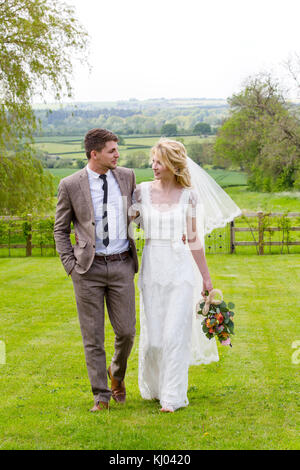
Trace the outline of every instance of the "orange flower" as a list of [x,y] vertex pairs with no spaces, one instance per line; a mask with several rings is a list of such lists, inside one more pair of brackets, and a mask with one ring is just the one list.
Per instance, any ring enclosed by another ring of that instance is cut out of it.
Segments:
[[223,336],[221,337],[225,339],[229,337],[229,333],[223,331],[223,333],[222,331],[220,335]]
[[224,320],[224,318],[222,314],[220,313],[216,315],[216,319],[218,320],[219,324],[222,324]]
[[209,330],[209,334],[210,332],[211,334],[214,332],[213,328],[210,328]]

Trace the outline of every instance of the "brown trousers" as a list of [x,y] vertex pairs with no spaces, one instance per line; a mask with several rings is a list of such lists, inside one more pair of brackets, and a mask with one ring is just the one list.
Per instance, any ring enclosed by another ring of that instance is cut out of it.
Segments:
[[105,316],[104,303],[105,298],[109,318],[115,334],[115,352],[111,364],[111,370],[113,377],[120,381],[124,379],[127,366],[127,361],[134,342],[135,332],[135,301],[134,280],[135,268],[133,258],[130,256],[123,260],[106,261],[96,256],[90,269],[85,274],[79,274],[75,267],[71,273],[74,288],[87,368],[95,403],[99,401],[108,402],[111,396],[111,391],[108,387],[107,378],[106,356],[104,346],[104,320]]

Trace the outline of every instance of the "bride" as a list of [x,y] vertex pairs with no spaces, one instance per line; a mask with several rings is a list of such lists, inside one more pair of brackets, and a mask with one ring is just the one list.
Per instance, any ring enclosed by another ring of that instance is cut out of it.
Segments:
[[216,227],[225,226],[227,222],[240,214],[239,209],[224,191],[197,165],[188,158],[184,145],[179,142],[162,138],[151,150],[154,181],[141,183],[136,189],[134,195],[134,204],[131,209],[131,213],[144,230],[146,240],[142,258],[142,263],[138,283],[140,294],[139,387],[143,399],[156,399],[160,401],[162,412],[171,412],[188,405],[187,391],[188,387],[188,369],[190,364],[208,363],[219,360],[215,339],[209,341],[202,332],[201,322],[196,319],[195,306],[200,297],[206,290],[210,291],[213,287],[204,252],[204,235]]

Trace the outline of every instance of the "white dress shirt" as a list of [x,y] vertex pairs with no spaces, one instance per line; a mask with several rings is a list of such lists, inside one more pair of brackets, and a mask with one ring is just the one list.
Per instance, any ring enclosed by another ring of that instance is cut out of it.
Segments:
[[99,174],[90,169],[88,165],[86,167],[88,174],[89,183],[94,210],[95,220],[96,250],[96,254],[102,254],[107,255],[121,253],[129,249],[129,242],[127,236],[127,222],[126,224],[123,208],[123,202],[120,188],[111,170],[108,170],[106,174],[107,178],[108,192],[107,208],[109,243],[107,247],[103,244],[102,236],[103,224],[102,218],[103,216],[103,198],[104,194],[103,187],[103,181],[100,179]]

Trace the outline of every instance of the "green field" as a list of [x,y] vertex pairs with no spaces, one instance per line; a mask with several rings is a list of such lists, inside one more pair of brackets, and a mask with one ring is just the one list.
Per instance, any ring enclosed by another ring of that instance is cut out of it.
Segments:
[[[83,136],[57,136],[53,137],[37,137],[36,139],[35,148],[48,153],[53,156],[58,156],[62,158],[85,158],[85,152],[83,148]],[[124,145],[119,145],[120,155],[120,159],[130,154],[140,151],[142,151],[150,154],[151,147],[159,140],[160,136],[124,136]],[[191,142],[202,142],[211,140],[213,138],[202,138],[198,136],[185,136],[181,137],[186,145]]]
[[[58,258],[0,259],[0,307],[1,311],[0,338],[6,345],[6,364],[0,364],[1,401],[0,406],[0,449],[137,449],[168,450],[179,449],[299,449],[299,367],[295,342],[300,340],[298,287],[300,282],[300,255],[263,257],[225,256],[208,256],[208,262],[215,287],[222,288],[225,299],[235,302],[235,335],[233,339],[233,348],[219,347],[220,361],[211,365],[190,367],[188,396],[191,405],[173,414],[160,414],[158,403],[141,399],[138,388],[138,343],[139,329],[137,321],[137,338],[129,361],[126,379],[127,403],[123,407],[112,402],[110,413],[92,414],[88,412],[93,402],[87,375],[71,279],[67,278]],[[108,364],[112,356],[114,340],[111,327],[106,321],[106,347]]]
[[[218,169],[218,170],[211,169],[206,171],[217,181],[220,186],[224,187],[242,185],[246,185],[247,179],[245,174],[241,172]],[[65,168],[60,168],[58,169],[47,169],[44,171],[48,171],[53,175],[55,179],[55,186],[57,187],[60,180],[64,177],[74,173],[79,169]],[[151,168],[142,169],[134,169],[136,177],[137,184],[144,181],[149,181],[153,179],[153,172]]]
[[44,151],[52,155],[63,157],[70,157],[70,153],[78,157],[85,157],[85,153],[82,146],[83,142],[83,137],[69,136],[55,136],[53,137],[39,137],[35,138],[35,148],[39,150]]
[[[85,159],[86,157],[82,145],[83,138],[75,136],[57,136],[53,137],[40,137],[36,139],[35,147],[40,150],[44,151],[54,158],[57,157],[69,159]],[[150,149],[158,140],[160,136],[125,136],[124,141],[124,145],[120,145],[120,165],[124,164],[126,156],[136,152],[149,153],[150,159]],[[225,187],[235,185],[244,185],[248,182],[245,174],[241,172],[223,170],[209,169],[208,172],[221,186]],[[77,171],[77,169],[51,169],[50,171],[55,177],[55,184],[56,188],[62,177],[67,176],[73,172]],[[148,181],[152,179],[152,170],[150,169],[135,169],[137,182]],[[181,137],[186,145],[191,142],[201,142],[210,140],[212,138],[201,138],[197,136],[185,136]]]

